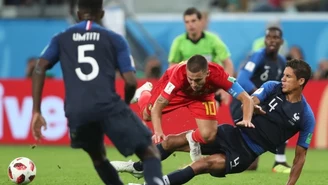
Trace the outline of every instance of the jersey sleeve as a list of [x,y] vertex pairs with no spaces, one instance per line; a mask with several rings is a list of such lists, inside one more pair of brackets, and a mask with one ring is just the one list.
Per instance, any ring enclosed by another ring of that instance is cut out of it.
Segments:
[[256,97],[261,101],[259,102],[263,102],[267,97],[273,93],[274,93],[274,90],[276,86],[280,84],[280,82],[274,81],[269,81],[262,84],[262,86],[260,88],[255,91],[255,92],[251,95]]
[[257,88],[253,83],[251,80],[252,77],[257,67],[260,65],[262,56],[261,52],[255,52],[257,53],[253,53],[250,57],[249,60],[240,71],[239,74],[237,78],[237,80],[244,89],[248,92],[250,92],[256,88]]
[[214,40],[213,42],[214,52],[215,54],[212,60],[212,61],[221,65],[223,61],[230,57],[231,55],[231,54],[227,46],[226,45],[219,37],[215,36],[213,40]]
[[47,60],[49,63],[50,64],[49,69],[53,67],[59,60],[60,51],[59,47],[59,43],[58,39],[59,35],[57,34],[52,38],[50,42],[43,50],[40,56],[40,58]]
[[230,76],[229,75],[229,74],[225,72],[223,67],[216,64],[212,64],[212,66],[216,66],[214,68],[210,69],[210,72],[211,82],[212,80],[217,88],[221,88],[226,91],[228,92],[229,90],[232,86],[235,83],[236,79]]
[[162,89],[161,96],[168,100],[171,100],[181,88],[182,86],[183,80],[181,76],[183,76],[176,71],[175,69],[169,78],[168,82],[163,90]]
[[179,49],[180,43],[179,39],[177,38],[179,37],[175,38],[171,46],[168,59],[169,63],[178,63],[182,61],[183,60]]
[[309,105],[306,103],[304,110],[303,116],[301,120],[302,121],[301,126],[301,128],[298,139],[297,144],[298,145],[306,149],[309,147],[313,135],[315,124],[315,118],[313,113]]
[[116,50],[117,61],[117,65],[120,72],[123,73],[129,72],[132,71],[134,72],[135,70],[135,65],[131,53],[130,55],[130,50],[128,46],[127,41],[120,35],[115,33],[109,32],[111,38],[113,42],[113,44]]

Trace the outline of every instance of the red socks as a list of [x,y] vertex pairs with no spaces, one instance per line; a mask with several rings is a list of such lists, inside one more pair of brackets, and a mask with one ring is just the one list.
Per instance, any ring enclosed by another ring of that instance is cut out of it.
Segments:
[[150,91],[145,90],[145,91],[142,92],[138,100],[138,105],[140,109],[140,111],[143,111],[145,107],[146,107],[148,103],[150,98],[151,98],[151,95]]
[[196,142],[203,144],[206,144],[206,142],[202,137],[198,128],[192,132],[192,139]]

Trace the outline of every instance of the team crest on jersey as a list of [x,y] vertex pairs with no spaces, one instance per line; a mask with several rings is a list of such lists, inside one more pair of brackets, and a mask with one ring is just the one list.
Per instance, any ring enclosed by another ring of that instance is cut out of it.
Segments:
[[296,113],[293,115],[293,119],[295,122],[299,120],[300,118],[300,113]]

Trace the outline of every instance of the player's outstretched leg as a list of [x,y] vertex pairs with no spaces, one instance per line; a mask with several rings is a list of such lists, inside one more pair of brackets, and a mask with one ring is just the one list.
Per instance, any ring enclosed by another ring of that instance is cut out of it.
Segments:
[[138,150],[136,151],[136,155],[140,158],[143,163],[144,175],[145,180],[147,184],[152,185],[160,185],[164,184],[162,178],[162,170],[161,166],[160,155],[155,145],[151,145],[146,148],[147,149]]
[[106,151],[104,147],[99,151],[92,149],[84,149],[89,155],[92,160],[94,166],[99,176],[106,185],[123,185],[123,183],[120,179],[118,175],[118,173],[115,169],[110,163],[108,159],[106,157]]
[[[212,175],[216,176],[216,174],[224,174],[225,172],[225,156],[222,154],[215,154],[201,159],[188,166],[183,169],[177,170],[167,175],[163,176],[164,184],[167,185],[179,185],[184,184],[191,180],[194,177],[201,174],[209,173]],[[141,185],[143,184],[138,184],[130,183],[127,185]],[[145,185],[149,185],[147,184],[145,183]]]
[[275,161],[274,165],[272,169],[273,172],[280,173],[290,173],[291,169],[291,168],[287,163],[285,152],[285,147],[286,149],[287,142],[277,148],[277,154],[275,156]]
[[[167,158],[175,151],[182,151],[189,152],[189,148],[188,143],[185,136],[187,132],[185,132],[180,134],[174,135],[168,135],[166,139],[161,143],[156,145],[157,148],[161,156],[161,160],[165,160]],[[139,178],[143,177],[143,165],[142,161],[134,162],[130,160],[131,161],[112,161],[111,163],[118,172],[125,172],[129,173],[135,177],[139,179]]]
[[[118,172],[125,172],[129,173],[138,179],[143,177],[144,175],[143,176],[144,165],[142,161],[134,162],[131,160],[127,161],[112,161],[111,163]],[[164,149],[161,143],[156,145],[161,157],[161,160],[164,160],[172,154],[174,152],[170,152]]]
[[151,82],[147,82],[144,84],[136,90],[135,94],[130,103],[132,104],[133,103],[139,102],[138,101],[140,97],[142,92],[145,91],[151,91],[153,86]]

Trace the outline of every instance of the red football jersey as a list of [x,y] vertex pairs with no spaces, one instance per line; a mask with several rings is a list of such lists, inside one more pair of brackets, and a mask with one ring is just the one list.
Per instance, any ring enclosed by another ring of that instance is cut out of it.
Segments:
[[219,89],[223,89],[227,91],[232,87],[233,83],[233,79],[224,70],[220,65],[210,62],[209,61],[208,66],[209,74],[204,85],[201,90],[196,92],[191,88],[189,83],[187,79],[186,68],[186,63],[182,63],[171,67],[166,71],[162,77],[161,81],[167,85],[162,90],[161,95],[165,98],[169,100],[176,96],[180,96],[188,98],[200,98],[208,96],[212,96],[214,92],[215,92]]

